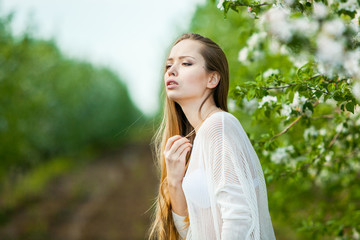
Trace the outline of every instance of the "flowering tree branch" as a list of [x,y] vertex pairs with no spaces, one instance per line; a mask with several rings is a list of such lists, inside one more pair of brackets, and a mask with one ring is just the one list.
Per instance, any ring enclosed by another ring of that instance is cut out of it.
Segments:
[[[290,124],[282,131],[271,138],[270,141],[272,141],[276,138],[284,134],[285,133],[292,127],[305,115],[307,114],[303,113],[299,116]],[[319,103],[319,99],[318,101],[314,103],[313,107],[315,108]]]
[[298,122],[305,114],[301,114],[303,115],[298,116],[295,121],[294,121],[290,124],[282,131],[271,138],[271,142],[272,141],[276,138],[282,135],[287,132],[290,128]]
[[284,89],[292,86],[299,85],[297,84],[290,84],[285,86],[281,86],[275,87],[276,86],[270,87],[265,87],[264,89],[270,90],[273,89]]
[[273,5],[273,3],[268,3],[256,4],[250,5],[252,4],[244,4],[236,2],[236,3],[233,4],[236,6],[241,6],[254,7],[258,7],[266,5]]
[[[242,5],[247,7],[243,14],[251,18],[240,21],[248,26],[252,18],[260,20],[253,22],[249,36],[238,32],[241,43],[238,52],[238,60],[245,69],[240,75],[244,78],[244,83],[237,85],[233,92],[234,100],[245,113],[253,114],[253,122],[262,126],[264,118],[267,118],[264,127],[265,132],[259,136],[253,135],[261,157],[269,160],[268,175],[272,179],[296,179],[296,181],[285,181],[287,186],[309,193],[316,187],[322,191],[314,200],[323,201],[322,196],[329,197],[334,203],[334,214],[328,212],[325,206],[320,204],[322,214],[315,218],[309,215],[309,222],[304,223],[298,219],[298,214],[294,213],[292,220],[302,226],[301,231],[305,232],[304,239],[311,235],[315,239],[342,237],[351,239],[359,235],[358,227],[360,220],[360,215],[348,217],[347,206],[355,206],[359,199],[358,189],[360,185],[357,179],[360,168],[358,164],[360,149],[357,144],[360,139],[360,2],[355,0],[314,1],[280,0],[268,7],[260,7],[274,0],[261,4],[257,1],[220,0],[219,8],[223,7],[225,16],[229,10],[240,12]],[[344,197],[338,198],[335,189],[346,189]],[[278,198],[282,200],[288,195],[280,189]],[[239,26],[235,24],[230,36],[239,30]],[[316,117],[313,109],[319,102],[323,103],[316,107]],[[284,208],[279,205],[277,210],[281,213]],[[296,125],[296,131],[288,131]],[[284,134],[287,138],[277,138]],[[266,122],[272,123],[269,127]],[[259,66],[258,62],[264,62]],[[304,185],[298,183],[303,181]]]
[[332,146],[335,142],[340,134],[340,132],[338,132],[332,139],[329,145],[328,144],[328,148],[331,148]]
[[332,115],[322,115],[317,117],[313,117],[311,118],[315,120],[318,119],[324,119],[322,118],[328,119],[332,119],[335,117]]

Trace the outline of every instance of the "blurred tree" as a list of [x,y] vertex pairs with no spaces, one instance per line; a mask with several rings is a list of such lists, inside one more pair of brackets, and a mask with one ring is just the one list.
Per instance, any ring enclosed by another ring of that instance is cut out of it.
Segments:
[[108,69],[96,67],[86,62],[70,59],[63,55],[54,42],[35,39],[29,33],[19,37],[13,37],[10,29],[11,15],[0,18],[0,183],[4,176],[31,168],[58,155],[65,155],[77,153],[86,148],[92,147],[101,148],[119,145],[129,137],[125,130],[142,115],[130,100],[126,87],[116,75]]

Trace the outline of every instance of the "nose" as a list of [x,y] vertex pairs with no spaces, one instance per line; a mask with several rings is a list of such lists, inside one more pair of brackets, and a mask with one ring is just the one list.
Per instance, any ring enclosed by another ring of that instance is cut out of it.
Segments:
[[176,64],[172,64],[171,66],[167,71],[168,76],[176,76],[177,74]]

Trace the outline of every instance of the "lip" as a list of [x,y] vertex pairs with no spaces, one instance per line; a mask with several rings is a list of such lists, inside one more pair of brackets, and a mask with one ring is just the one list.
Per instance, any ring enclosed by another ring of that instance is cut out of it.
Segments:
[[[178,83],[174,80],[168,80],[167,82],[166,80],[166,85],[167,89],[172,89],[177,87],[178,85]],[[172,82],[176,83],[174,85],[170,85],[171,81]]]
[[180,85],[179,84],[177,81],[170,79],[166,81],[166,86],[167,86],[172,82],[176,83],[176,85]]

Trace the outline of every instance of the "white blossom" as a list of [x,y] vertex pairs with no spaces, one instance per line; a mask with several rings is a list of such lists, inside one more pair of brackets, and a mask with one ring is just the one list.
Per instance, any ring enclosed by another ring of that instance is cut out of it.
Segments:
[[360,118],[355,122],[355,126],[360,126]]
[[359,115],[360,117],[360,106],[358,105],[356,105],[354,109],[354,113],[350,115],[351,120],[352,119],[356,119]]
[[333,99],[330,98],[326,100],[326,103],[333,107],[337,106],[337,101]]
[[348,140],[349,142],[353,140],[353,136],[351,135],[347,135],[346,138],[347,142]]
[[351,25],[356,26],[354,27],[358,27],[353,30],[357,31],[355,30],[358,29],[359,25],[360,11],[360,9],[359,9],[355,11],[357,12],[356,13],[354,17],[351,21]]
[[334,153],[332,152],[334,151],[330,151],[327,155],[326,153],[325,159],[328,163],[331,159]]
[[294,103],[290,104],[291,108],[292,108],[298,111],[302,111],[302,107],[304,103],[305,103],[307,99],[303,96],[299,97],[299,93],[296,91],[294,95],[293,102]]
[[356,228],[352,228],[353,232],[353,236],[352,236],[354,240],[359,240],[360,239],[360,235],[359,232],[357,232]]
[[248,13],[251,18],[255,18],[256,17],[256,13],[251,10],[254,10],[250,7],[247,8]]
[[307,117],[311,117],[312,113],[312,111],[307,108],[306,108],[304,112],[304,113]]
[[355,34],[356,32],[356,36],[353,37],[354,41],[360,41],[360,25],[359,27],[360,10],[357,10],[355,16],[351,21],[349,25],[349,26],[352,30]]
[[277,7],[282,6],[289,7],[296,1],[294,0],[276,0],[275,4],[273,4],[273,7]]
[[319,2],[315,2],[314,0],[313,5],[313,11],[314,17],[320,19],[325,18],[328,14],[328,10],[326,6],[323,3]]
[[322,142],[318,145],[318,149],[320,149],[320,154],[321,154],[325,152],[325,147],[324,142]]
[[234,112],[235,111],[237,107],[236,102],[237,101],[233,99],[229,99],[228,103],[228,107],[231,112]]
[[291,112],[292,110],[290,106],[286,104],[282,104],[282,108],[280,113],[281,113],[282,116],[287,116],[287,119],[291,118],[290,117]]
[[329,35],[337,37],[341,36],[345,30],[345,26],[342,20],[338,19],[333,19],[335,20],[328,21],[324,23],[322,27],[322,31],[325,35]]
[[282,162],[290,160],[290,154],[294,152],[294,148],[291,144],[290,146],[284,147],[280,147],[275,150],[272,154],[271,157],[271,161],[278,164]]
[[248,57],[249,51],[250,50],[246,47],[245,47],[241,49],[238,56],[238,60],[241,62],[246,62]]
[[316,127],[312,126],[311,127],[304,130],[303,136],[305,140],[309,140],[309,137],[314,137],[318,136],[318,131],[314,128]]
[[287,45],[282,45],[280,48],[280,53],[283,55],[288,55],[290,53],[286,46]]
[[289,21],[290,10],[277,6],[275,6],[263,14],[263,21],[267,22],[271,33],[277,36],[282,40],[286,42],[290,41],[292,37],[292,30],[291,32],[292,27],[290,22]]
[[243,102],[244,109],[247,113],[252,114],[258,107],[258,102],[256,98],[255,98],[248,100],[245,98],[244,97]]
[[260,33],[255,33],[250,36],[247,41],[248,48],[251,50],[257,47],[261,41],[263,41],[267,35],[267,33],[265,32],[258,32]]
[[287,159],[289,156],[289,154],[287,153],[285,148],[277,148],[275,152],[274,151],[272,155],[271,156],[271,161],[273,161],[273,162],[278,164],[282,162],[284,160],[282,159]]
[[[219,2],[217,6],[217,8],[221,9],[219,10],[224,10],[223,5],[224,2],[228,2],[228,0],[219,0]],[[229,0],[232,2],[236,2],[236,0]]]
[[326,64],[322,62],[318,62],[317,67],[318,72],[329,77],[332,77],[334,73],[335,69],[334,66],[331,65],[327,63],[328,64]]
[[259,50],[255,50],[252,52],[252,56],[254,60],[258,60],[262,58],[263,58],[264,54],[264,52]]
[[[313,168],[309,167],[308,170],[309,175],[314,178],[316,175],[317,177],[317,171]],[[315,182],[318,186],[319,184],[319,182],[317,178],[316,177]]]
[[322,127],[319,131],[319,134],[323,136],[325,136],[327,131],[327,130],[323,128]]
[[316,54],[320,61],[327,62],[333,65],[339,64],[342,62],[343,58],[344,47],[343,44],[337,41],[322,34],[319,34],[318,38],[317,39],[317,52]]
[[258,107],[260,108],[266,103],[272,104],[270,103],[274,102],[277,102],[277,97],[275,96],[268,96],[270,95],[263,97],[261,101],[260,100],[259,105]]
[[294,31],[295,31],[303,35],[310,36],[314,34],[318,31],[319,25],[317,21],[311,21],[307,18],[305,17],[302,17],[294,19],[292,24]]
[[360,78],[360,48],[355,49],[357,50],[347,52],[347,53],[344,59],[344,68],[347,72],[349,75]]
[[263,77],[266,78],[267,78],[274,74],[274,75],[279,74],[279,70],[277,69],[273,69],[271,68],[269,69],[263,73]]
[[219,2],[217,6],[217,8],[220,8],[218,9],[223,10],[223,6],[224,0],[219,0]]
[[296,56],[290,55],[289,56],[289,60],[298,68],[302,67],[304,65],[308,62],[308,56],[306,55],[307,54],[301,53],[300,54]]
[[294,0],[284,0],[284,3],[289,6],[290,6],[296,1]]
[[262,153],[264,156],[268,156],[269,154],[269,152],[268,151],[264,149],[262,152]]
[[274,38],[270,38],[269,45],[269,50],[272,54],[279,53],[280,49],[280,43]]
[[337,125],[336,130],[337,133],[343,132],[343,124],[341,123]]
[[360,82],[358,81],[354,83],[352,87],[353,87],[352,90],[352,92],[355,98],[360,101]]
[[342,9],[352,12],[360,8],[359,7],[357,0],[349,0],[345,2],[340,2],[339,4],[339,8]]

